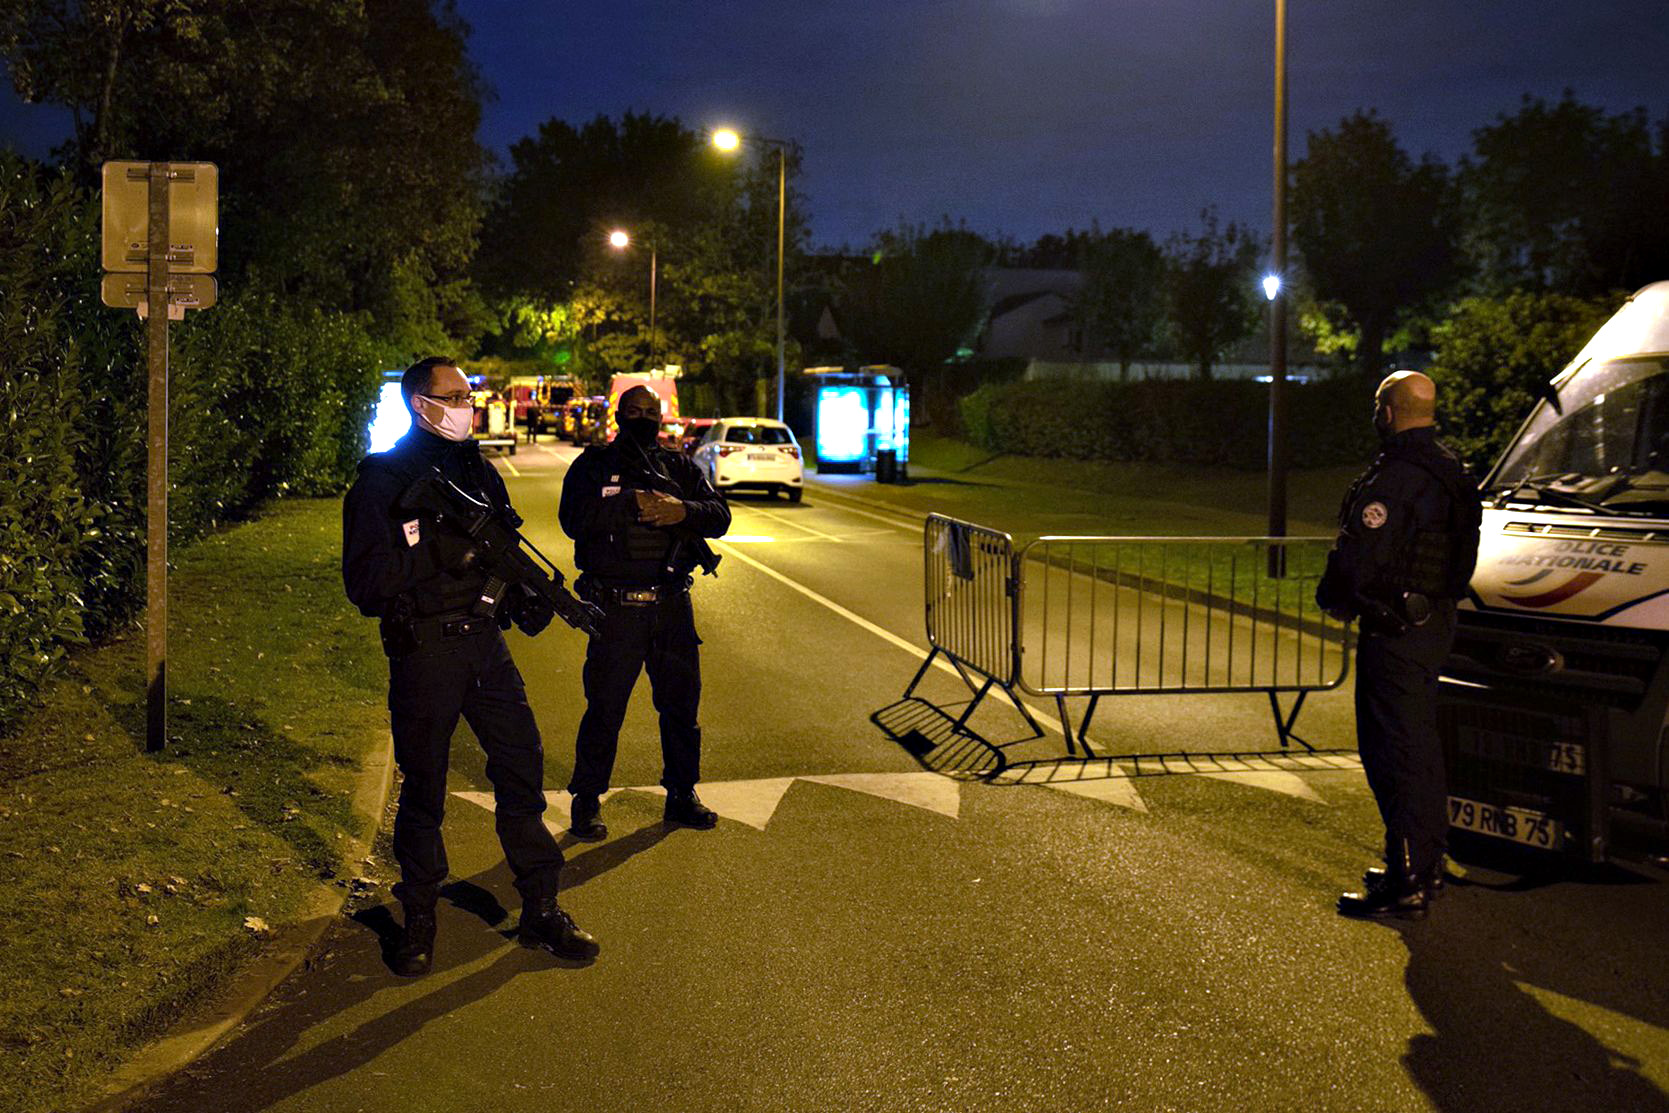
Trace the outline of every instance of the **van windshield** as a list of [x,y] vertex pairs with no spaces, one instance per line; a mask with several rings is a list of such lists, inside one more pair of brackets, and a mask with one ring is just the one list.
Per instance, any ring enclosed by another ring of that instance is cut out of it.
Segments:
[[1648,512],[1669,508],[1669,367],[1663,357],[1616,360],[1579,371],[1559,392],[1562,414],[1545,402],[1538,407],[1528,425],[1504,457],[1495,475],[1494,488],[1501,495],[1521,489],[1531,498],[1535,489],[1562,492],[1610,510]]

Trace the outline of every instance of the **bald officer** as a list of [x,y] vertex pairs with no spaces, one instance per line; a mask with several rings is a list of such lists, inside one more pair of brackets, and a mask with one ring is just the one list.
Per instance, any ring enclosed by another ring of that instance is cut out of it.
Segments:
[[1367,870],[1362,891],[1341,894],[1337,910],[1351,917],[1419,919],[1426,914],[1429,900],[1441,890],[1448,825],[1446,779],[1436,717],[1437,677],[1455,638],[1455,601],[1465,595],[1476,559],[1481,508],[1476,482],[1459,458],[1435,437],[1436,386],[1425,374],[1400,370],[1383,380],[1376,392],[1374,422],[1383,447],[1371,466],[1351,487],[1340,508],[1338,537],[1317,590],[1317,603],[1340,619],[1360,618],[1355,703],[1360,755],[1385,826],[1385,868]]

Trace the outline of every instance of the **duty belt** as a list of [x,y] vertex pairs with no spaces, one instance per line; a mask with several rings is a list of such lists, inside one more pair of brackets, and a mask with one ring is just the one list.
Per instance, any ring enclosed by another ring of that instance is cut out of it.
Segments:
[[427,644],[437,638],[455,638],[485,633],[497,627],[497,620],[491,616],[479,616],[463,612],[445,614],[413,621],[412,630],[420,644]]
[[583,586],[584,594],[594,602],[605,605],[650,606],[681,597],[689,591],[690,581],[687,576],[681,583],[642,587],[615,587],[589,580]]

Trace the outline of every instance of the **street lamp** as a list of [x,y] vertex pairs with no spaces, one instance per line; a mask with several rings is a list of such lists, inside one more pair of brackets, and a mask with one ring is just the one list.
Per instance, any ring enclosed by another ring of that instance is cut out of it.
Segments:
[[791,141],[754,136],[744,137],[732,128],[719,128],[712,132],[711,136],[714,147],[723,152],[736,152],[745,141],[762,147],[775,149],[778,159],[779,181],[779,198],[777,232],[777,367],[776,419],[781,422],[784,417],[785,372],[784,270],[786,205],[786,153]]
[[[650,350],[649,361],[651,371],[656,367],[657,343],[656,308],[657,294],[658,246],[652,239],[649,246],[651,251],[650,292]],[[610,233],[608,238],[611,247],[618,251],[625,251],[631,244],[631,237],[625,230],[617,229]]]
[[[1286,299],[1283,286],[1287,270],[1287,223],[1286,200],[1287,176],[1286,0],[1275,0],[1273,199],[1272,272],[1265,280],[1265,291],[1270,303],[1271,376],[1270,381],[1268,460],[1268,536],[1285,537],[1287,530],[1287,471],[1288,463]],[[1269,569],[1271,576],[1284,574],[1284,548],[1270,546]]]

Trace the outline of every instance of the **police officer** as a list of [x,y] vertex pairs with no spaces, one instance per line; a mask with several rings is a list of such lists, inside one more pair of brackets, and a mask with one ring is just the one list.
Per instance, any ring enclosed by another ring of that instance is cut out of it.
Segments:
[[1359,751],[1386,830],[1384,868],[1367,871],[1362,891],[1340,895],[1338,912],[1353,917],[1423,918],[1429,901],[1441,890],[1448,821],[1444,763],[1436,722],[1437,680],[1455,635],[1455,601],[1465,594],[1476,559],[1481,511],[1476,482],[1456,455],[1437,440],[1435,430],[1436,385],[1424,374],[1401,370],[1384,379],[1376,393],[1374,423],[1383,444],[1379,456],[1350,489],[1339,510],[1340,532],[1317,591],[1317,603],[1339,618],[1360,618],[1355,699]]
[[730,508],[689,458],[658,447],[660,400],[641,385],[625,392],[616,403],[618,434],[611,443],[586,448],[565,475],[559,510],[561,527],[575,542],[578,593],[605,610],[600,634],[589,641],[582,679],[588,704],[577,733],[570,833],[589,842],[607,837],[600,815],[600,796],[608,787],[617,750],[619,732],[639,671],[646,668],[659,721],[667,822],[702,829],[712,829],[718,817],[701,803],[694,789],[699,778],[700,730],[697,719],[700,690],[698,644],[689,591],[698,564],[711,573],[718,561],[705,540],[722,536],[730,525]]
[[428,515],[402,506],[402,497],[417,479],[437,469],[468,494],[508,510],[505,484],[471,438],[473,415],[469,385],[453,359],[435,356],[414,363],[401,378],[402,395],[413,417],[412,428],[389,451],[366,456],[344,504],[343,574],[348,596],[364,615],[378,617],[390,667],[389,705],[396,762],[403,775],[392,841],[403,878],[394,890],[404,909],[403,932],[389,962],[396,973],[410,977],[428,972],[433,959],[437,891],[449,871],[441,830],[451,738],[461,714],[484,748],[496,802],[496,830],[524,902],[519,928],[522,941],[571,958],[589,958],[599,951],[595,938],[577,927],[556,901],[563,856],[542,819],[543,746],[521,680],[500,630],[514,621],[529,635],[540,632],[553,617],[548,604],[530,592],[513,589],[502,613],[481,601],[487,575],[476,566],[480,555],[464,534],[451,532]]

